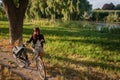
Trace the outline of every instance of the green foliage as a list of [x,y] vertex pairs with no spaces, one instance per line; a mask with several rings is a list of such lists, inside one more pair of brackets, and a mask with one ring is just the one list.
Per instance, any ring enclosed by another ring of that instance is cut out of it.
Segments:
[[119,22],[120,20],[119,21],[119,17],[116,13],[112,14],[114,13],[110,14],[106,17],[106,22],[110,22],[108,23],[113,22]]
[[37,20],[39,20],[41,18],[45,18],[46,16],[45,17],[46,13],[45,15],[45,9],[47,5],[46,4],[45,0],[30,0],[28,6],[27,10],[25,16],[26,14],[26,19],[29,20],[34,20],[32,19]]
[[[120,11],[118,10],[95,10],[92,12],[92,16],[91,20],[96,21],[100,21],[109,22],[120,22],[119,20],[120,18]],[[114,19],[113,20],[113,18],[114,18]],[[113,21],[111,21],[111,20],[112,20]]]
[[3,21],[7,20],[7,17],[3,8],[3,5],[1,3],[0,8],[0,21]]
[[115,10],[120,10],[120,4],[118,4],[115,6]]
[[30,0],[30,3],[28,7],[26,15],[26,19],[35,19],[37,20],[41,18],[48,18],[53,20],[58,19],[62,19],[66,21],[69,20],[76,20],[80,19],[80,18],[84,12],[84,11],[88,11],[91,10],[91,6],[87,0],[75,0],[77,1],[71,0],[46,0],[48,1],[42,0]]
[[84,12],[83,16],[81,17],[85,20],[89,20],[92,16],[92,13],[90,12]]

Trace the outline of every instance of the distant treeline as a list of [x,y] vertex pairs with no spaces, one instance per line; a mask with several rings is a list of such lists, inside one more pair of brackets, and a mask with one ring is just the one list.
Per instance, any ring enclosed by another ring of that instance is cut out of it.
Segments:
[[89,19],[93,21],[98,21],[111,22],[120,22],[120,4],[115,5],[111,2],[112,3],[107,4],[109,3],[104,4],[100,10],[100,8],[96,9],[95,8],[92,12],[92,17]]
[[92,12],[92,16],[90,20],[94,21],[98,21],[111,22],[120,22],[120,10],[95,10],[93,11]]

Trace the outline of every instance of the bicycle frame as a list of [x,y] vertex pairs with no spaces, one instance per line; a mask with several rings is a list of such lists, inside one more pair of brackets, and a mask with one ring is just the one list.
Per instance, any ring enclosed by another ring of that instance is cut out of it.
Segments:
[[24,44],[21,46],[16,46],[14,47],[12,52],[14,57],[16,58],[17,64],[19,67],[24,67],[28,65],[27,62],[27,58],[28,60],[27,56],[27,52],[26,45]]

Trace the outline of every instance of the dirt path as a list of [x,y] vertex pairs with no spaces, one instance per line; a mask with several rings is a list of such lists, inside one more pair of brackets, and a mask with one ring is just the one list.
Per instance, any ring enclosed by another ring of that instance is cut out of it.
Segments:
[[[38,73],[35,67],[31,66],[30,66],[26,68],[22,68],[18,67],[16,63],[14,58],[13,58],[12,54],[8,53],[9,52],[4,52],[0,51],[0,64],[5,66],[9,68],[9,70],[21,76],[23,80],[40,80]],[[45,80],[59,80],[55,78],[52,78],[48,75],[47,74],[47,79]]]

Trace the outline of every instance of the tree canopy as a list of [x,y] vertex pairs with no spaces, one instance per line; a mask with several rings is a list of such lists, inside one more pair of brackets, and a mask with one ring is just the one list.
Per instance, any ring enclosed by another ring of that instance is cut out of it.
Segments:
[[115,6],[115,10],[120,10],[120,4],[118,4]]
[[91,10],[92,8],[92,4],[91,6],[87,0],[30,0],[27,11],[26,16],[26,18],[31,19],[37,19],[35,20],[42,18],[56,19],[71,20],[77,20],[81,18],[81,16],[85,13],[83,12],[87,12]]

